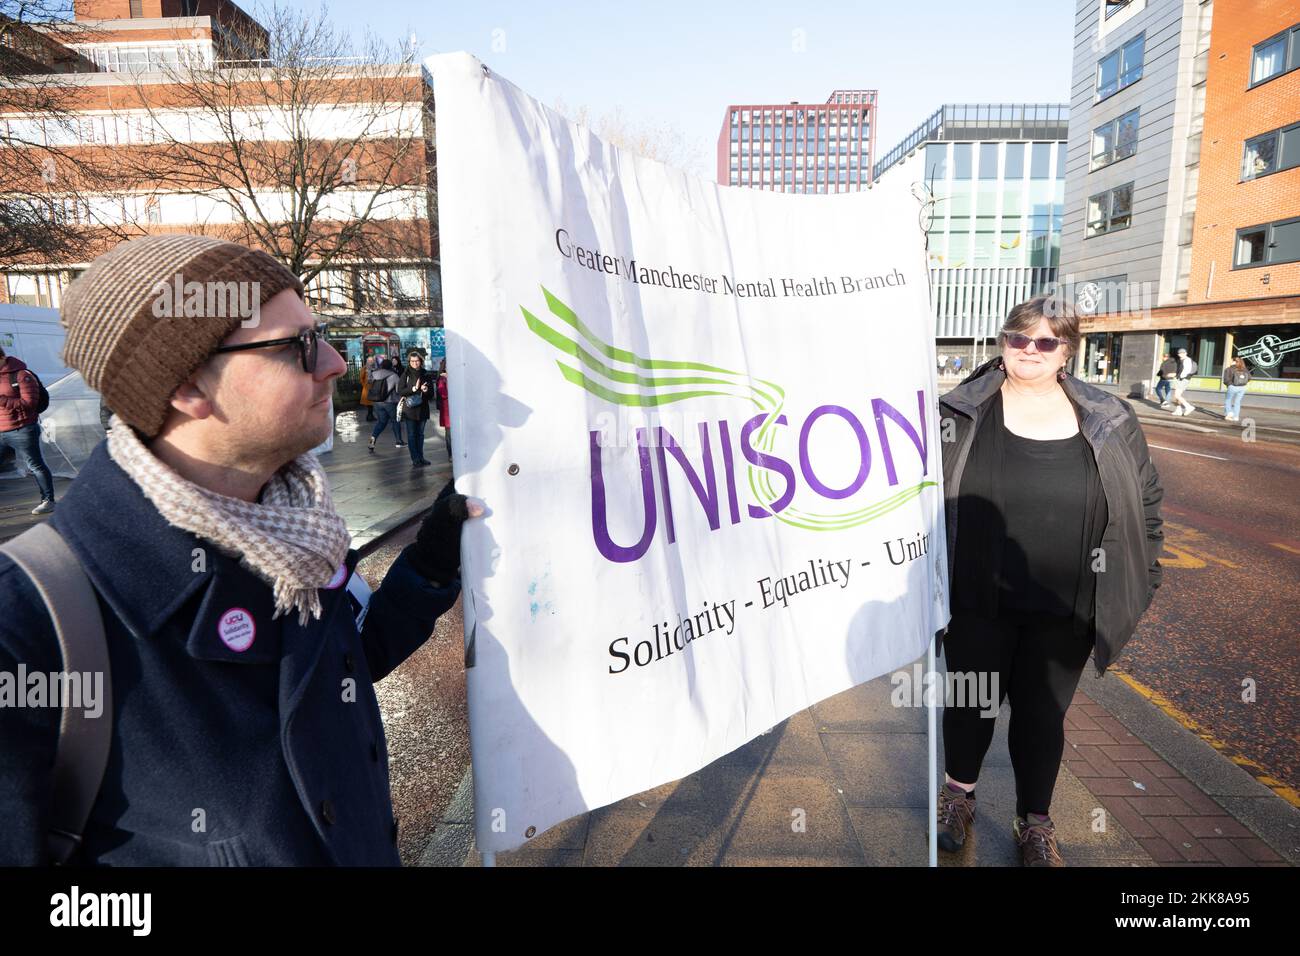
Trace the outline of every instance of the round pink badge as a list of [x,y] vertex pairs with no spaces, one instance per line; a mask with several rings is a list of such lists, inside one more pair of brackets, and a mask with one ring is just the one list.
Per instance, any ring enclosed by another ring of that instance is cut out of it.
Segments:
[[222,615],[218,623],[218,633],[223,643],[231,650],[237,652],[244,652],[253,644],[255,636],[255,625],[252,615],[245,609],[236,607],[229,610]]
[[340,565],[333,576],[324,588],[329,589],[336,589],[342,585],[346,579],[347,573],[346,563]]

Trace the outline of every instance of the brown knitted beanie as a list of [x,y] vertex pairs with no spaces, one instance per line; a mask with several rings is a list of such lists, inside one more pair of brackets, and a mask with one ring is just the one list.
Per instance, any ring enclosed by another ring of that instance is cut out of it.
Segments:
[[64,290],[60,318],[67,333],[63,355],[65,364],[80,371],[88,385],[97,390],[108,407],[147,437],[155,436],[165,421],[172,393],[192,376],[227,336],[251,316],[250,305],[261,306],[278,293],[291,287],[302,297],[304,289],[297,277],[269,254],[239,244],[203,236],[167,234],[124,241],[94,260],[86,272]]

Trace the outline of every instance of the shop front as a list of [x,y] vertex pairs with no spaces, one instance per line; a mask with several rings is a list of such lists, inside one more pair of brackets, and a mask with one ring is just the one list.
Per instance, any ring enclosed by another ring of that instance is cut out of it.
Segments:
[[1300,412],[1300,296],[1288,296],[1269,299],[1163,307],[1124,315],[1098,315],[1083,317],[1081,323],[1084,339],[1076,374],[1088,381],[1116,384],[1135,395],[1149,393],[1155,374],[1165,356],[1184,348],[1198,367],[1189,387],[1195,391],[1223,393],[1222,376],[1226,365],[1238,356],[1243,358],[1252,377],[1246,393],[1283,398],[1282,408],[1293,405]]
[[1076,376],[1086,381],[1098,384],[1116,384],[1119,380],[1122,337],[1118,334],[1106,332],[1087,334],[1083,339],[1079,361],[1076,367]]

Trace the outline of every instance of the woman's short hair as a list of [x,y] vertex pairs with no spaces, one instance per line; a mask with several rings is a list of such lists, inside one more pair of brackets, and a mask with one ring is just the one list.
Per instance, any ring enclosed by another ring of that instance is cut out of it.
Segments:
[[1036,328],[1041,318],[1046,318],[1052,331],[1053,336],[1062,340],[1069,350],[1069,359],[1078,354],[1081,340],[1078,315],[1071,304],[1057,294],[1039,294],[1013,307],[1010,311],[998,336],[998,347],[1005,347],[1005,332],[1028,332]]

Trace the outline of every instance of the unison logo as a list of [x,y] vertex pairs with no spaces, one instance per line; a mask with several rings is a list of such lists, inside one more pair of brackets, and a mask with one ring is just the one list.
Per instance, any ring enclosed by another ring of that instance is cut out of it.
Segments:
[[[600,430],[589,431],[590,480],[593,538],[600,553],[611,562],[630,562],[644,556],[658,527],[658,498],[662,495],[665,532],[670,543],[676,540],[676,525],[668,478],[669,459],[683,473],[712,532],[720,529],[724,516],[730,524],[772,518],[807,531],[840,531],[867,523],[907,503],[937,483],[923,478],[928,474],[927,410],[924,390],[916,390],[916,420],[878,396],[865,399],[861,417],[848,405],[822,404],[793,424],[785,413],[786,393],[778,384],[709,364],[648,358],[604,342],[569,307],[542,288],[552,319],[544,320],[521,307],[527,327],[561,354],[556,363],[565,380],[609,403],[626,408],[652,409],[708,397],[736,398],[752,406],[754,413],[740,421],[721,419],[694,423],[701,457],[697,466],[685,452],[679,438],[661,425],[635,429],[643,515],[640,537],[630,545],[615,543],[609,529],[606,479]],[[838,487],[829,484],[811,439],[820,422],[835,419],[847,425],[855,443],[856,475]],[[877,459],[863,417],[874,422],[875,440],[890,492],[876,501],[859,501]],[[922,481],[900,488],[892,436],[920,457]],[[797,454],[790,461],[775,452],[778,429],[797,427]],[[797,492],[805,486],[818,500],[837,503],[837,508],[793,506]],[[742,462],[750,499],[740,508],[738,466]]]

